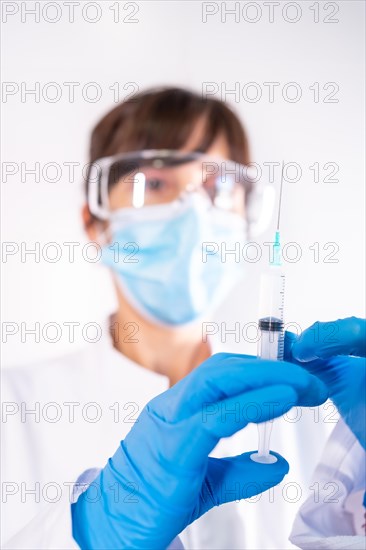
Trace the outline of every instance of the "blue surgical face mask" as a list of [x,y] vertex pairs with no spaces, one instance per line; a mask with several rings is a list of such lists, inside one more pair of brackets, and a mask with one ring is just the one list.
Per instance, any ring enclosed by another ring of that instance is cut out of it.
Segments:
[[126,208],[114,212],[110,218],[111,243],[102,249],[102,262],[117,274],[118,280],[124,294],[134,308],[147,319],[157,324],[176,326],[199,320],[221,302],[231,288],[236,284],[243,274],[243,265],[238,260],[239,254],[228,253],[242,247],[245,237],[245,222],[240,216],[220,210],[212,206],[207,198],[196,193],[189,193],[186,197],[169,204],[145,207],[140,209]]

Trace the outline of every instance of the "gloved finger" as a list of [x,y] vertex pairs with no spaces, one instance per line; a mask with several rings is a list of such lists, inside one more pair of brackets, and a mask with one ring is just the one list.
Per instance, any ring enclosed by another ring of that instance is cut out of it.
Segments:
[[270,453],[277,457],[277,462],[270,464],[262,464],[252,461],[250,456],[254,451],[237,456],[218,459],[209,457],[208,462],[208,467],[206,476],[203,484],[198,507],[195,511],[196,519],[213,507],[221,504],[238,500],[247,499],[259,494],[280,483],[289,470],[289,464],[282,456],[276,453]]
[[[308,395],[299,395],[292,386],[276,384],[249,391],[215,403],[203,403],[201,411],[192,417],[192,429],[198,432],[203,429],[214,437],[214,440],[209,442],[209,447],[205,450],[209,452],[221,437],[229,437],[250,423],[258,423],[270,420],[283,415],[296,405],[301,405],[306,399],[306,404],[313,406],[319,405],[319,393],[310,391]],[[316,388],[325,386],[316,378],[312,376]],[[325,392],[322,397],[322,403],[326,399],[327,393]]]
[[303,332],[299,338],[292,344],[291,351],[292,355],[295,360],[302,362],[312,361],[318,359],[325,359],[335,355],[352,355],[366,357],[366,320],[354,317],[351,317],[327,323],[321,322],[317,322]]
[[[284,360],[298,365],[306,369],[310,373],[319,376],[319,373],[327,369],[327,365],[325,361],[321,359],[318,359],[311,361],[305,363],[294,358],[292,351],[295,343],[298,341],[299,337],[298,335],[287,331],[285,332],[284,349]],[[321,378],[324,383],[327,383]]]
[[296,341],[298,340],[299,336],[289,331],[285,331],[284,344],[284,360],[290,362],[293,360],[292,352],[292,348]]
[[263,360],[252,357],[222,353],[213,356],[168,391],[154,399],[150,404],[155,413],[169,422],[179,421],[189,417],[200,411],[204,403],[216,403],[228,398],[256,389],[277,385],[292,386],[298,395],[299,405],[318,404],[323,403],[327,396],[327,392],[323,384],[303,369],[293,364],[275,361]]
[[298,403],[298,396],[295,390],[291,386],[285,385],[274,385],[246,392],[215,403],[207,403],[203,404],[202,411],[193,417],[194,425],[197,430],[203,429],[213,435],[217,441],[223,437],[229,437],[250,423],[258,423],[267,421],[283,415]]

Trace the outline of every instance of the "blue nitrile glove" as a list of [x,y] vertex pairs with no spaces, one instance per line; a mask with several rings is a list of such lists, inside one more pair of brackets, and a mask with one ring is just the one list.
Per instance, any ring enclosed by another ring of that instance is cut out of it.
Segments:
[[214,506],[227,502],[256,495],[279,483],[288,471],[288,463],[280,455],[276,463],[270,465],[253,462],[248,453],[233,457],[218,459],[207,457],[221,437],[230,436],[252,421],[261,422],[283,414],[294,405],[314,406],[323,403],[327,397],[327,391],[322,383],[303,369],[292,364],[257,359],[249,356],[226,354],[222,353],[213,356],[170,389],[153,399],[143,410],[130,432],[94,482],[72,507],[74,538],[83,549],[118,549],[135,548],[164,549],[188,525]]
[[353,317],[330,322],[316,322],[299,336],[287,334],[285,344],[286,351],[285,358],[289,360],[293,360],[321,379],[329,389],[329,396],[337,407],[342,417],[364,448],[366,448],[366,366],[365,358],[366,354],[366,320]]

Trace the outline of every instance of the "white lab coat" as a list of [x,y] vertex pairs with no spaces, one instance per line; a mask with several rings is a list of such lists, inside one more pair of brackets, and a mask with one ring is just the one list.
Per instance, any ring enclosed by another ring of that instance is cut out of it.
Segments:
[[363,505],[363,496],[366,489],[366,455],[365,451],[344,422],[340,419],[337,425],[328,441],[321,461],[318,465],[313,476],[312,493],[301,507],[295,520],[291,536],[292,542],[303,549],[316,550],[327,549],[338,550],[355,549],[366,550],[365,526],[366,522],[365,511]]
[[[148,401],[168,387],[167,378],[142,368],[114,350],[109,336],[82,350],[51,361],[15,368],[4,369],[2,373],[2,388],[5,414],[2,429],[2,479],[3,483],[2,510],[3,525],[2,536],[7,548],[48,549],[78,548],[72,538],[70,510],[70,494],[73,484],[84,471],[94,467],[103,467],[108,457],[114,453],[121,439],[127,434],[139,412]],[[326,438],[327,424],[314,420],[314,411],[299,409],[301,419],[297,422],[281,419],[275,421],[271,447],[285,456],[293,467],[284,484],[249,501],[235,502],[213,509],[182,532],[181,538],[186,548],[205,549],[242,549],[293,548],[287,538],[302,495],[308,494],[310,474],[319,458],[318,454]],[[213,456],[233,455],[257,448],[257,430],[252,424],[232,437],[221,441],[214,451]]]

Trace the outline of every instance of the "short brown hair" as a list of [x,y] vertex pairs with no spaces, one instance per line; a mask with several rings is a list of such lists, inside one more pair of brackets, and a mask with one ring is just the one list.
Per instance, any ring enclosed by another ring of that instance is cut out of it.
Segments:
[[205,122],[204,138],[196,150],[200,152],[206,152],[217,136],[222,133],[226,136],[231,154],[231,160],[245,164],[249,164],[249,151],[248,140],[244,129],[238,118],[226,104],[214,98],[205,98],[191,91],[179,88],[172,88],[155,88],[137,94],[118,105],[102,118],[92,131],[90,146],[90,161],[93,162],[100,158],[124,152],[146,149],[170,149],[177,150],[183,147],[192,133],[193,128],[200,118],[204,118]]

